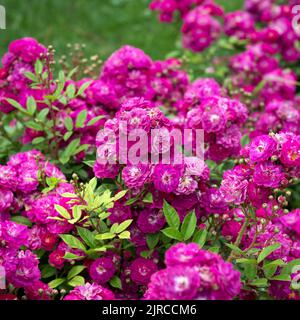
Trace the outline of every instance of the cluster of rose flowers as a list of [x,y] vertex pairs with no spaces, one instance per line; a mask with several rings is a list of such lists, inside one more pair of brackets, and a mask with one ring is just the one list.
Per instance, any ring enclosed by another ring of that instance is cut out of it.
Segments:
[[[116,201],[107,218],[109,226],[132,220],[129,230],[130,237],[123,248],[118,242],[113,247],[90,256],[81,250],[70,247],[61,239],[60,234],[70,234],[82,242],[76,227],[83,227],[83,221],[73,224],[61,218],[56,207],[63,208],[72,219],[74,203],[69,195],[76,193],[76,183],[70,182],[56,161],[36,150],[15,153],[0,168],[0,272],[5,272],[6,288],[0,288],[0,299],[54,299],[77,300],[144,299],[211,299],[256,299],[260,293],[255,286],[244,287],[245,279],[234,263],[234,250],[216,253],[209,247],[213,237],[221,237],[223,242],[234,243],[244,252],[260,251],[273,244],[281,245],[267,257],[272,261],[287,263],[300,258],[300,209],[289,207],[290,188],[298,183],[300,176],[300,101],[297,95],[297,74],[284,66],[298,60],[300,52],[297,48],[298,36],[291,26],[291,5],[277,5],[274,1],[245,0],[245,10],[226,14],[211,0],[153,0],[150,8],[159,12],[161,21],[171,22],[177,10],[182,18],[183,46],[196,52],[202,51],[213,44],[222,34],[246,41],[245,50],[231,57],[228,62],[230,86],[222,85],[212,78],[200,78],[190,82],[188,73],[183,70],[180,59],[170,58],[156,62],[140,49],[127,45],[113,53],[105,62],[97,79],[67,80],[64,90],[72,83],[77,90],[85,83],[90,83],[84,93],[65,102],[53,101],[54,110],[46,116],[55,122],[54,129],[63,135],[67,133],[66,118],[71,118],[73,123],[73,139],[80,138],[80,144],[90,144],[89,154],[96,152],[96,161],[88,176],[97,176],[100,185],[111,181],[120,190],[128,189],[124,197]],[[56,84],[50,76],[48,86],[37,85],[33,88],[26,72],[34,73],[37,60],[49,61],[49,50],[33,38],[25,38],[12,42],[3,58],[0,73],[0,110],[4,116],[17,112],[7,98],[15,100],[26,109],[27,97],[34,97],[39,111],[47,108],[44,97],[56,90]],[[149,240],[161,233],[168,223],[163,211],[165,201],[175,208],[182,223],[189,212],[195,211],[198,230],[205,230],[210,224],[210,239],[204,249],[196,243],[171,242],[163,245],[158,238],[155,246],[149,252]],[[197,146],[191,142],[191,154],[184,154],[179,164],[174,140],[170,150],[163,149],[164,135],[152,140],[151,132],[156,129],[165,130],[166,136],[176,128],[180,132],[202,130],[204,142],[203,158],[193,154]],[[49,283],[75,266],[83,266],[84,284],[56,289]],[[128,161],[128,151],[135,143],[131,140],[125,150],[122,138],[140,130],[147,133],[146,148],[140,148],[138,156],[145,161],[135,163]],[[300,299],[299,293],[290,287],[290,281],[271,280],[267,292],[273,299]],[[45,132],[26,127],[20,140],[29,147],[35,138],[44,136]],[[234,159],[234,166],[223,172],[221,177],[215,178],[217,168]],[[81,127],[76,127],[76,119],[84,109],[88,114]],[[85,160],[87,153],[83,151],[75,156],[78,163]],[[170,161],[167,165],[160,159],[169,152]],[[68,145],[63,139],[57,147],[61,150]],[[159,159],[156,164],[148,160],[154,155]],[[244,135],[249,137],[250,143],[242,143]],[[47,277],[47,267],[56,272]],[[100,119],[91,125],[86,125],[96,117]],[[112,279],[118,279],[121,283],[112,285]],[[89,231],[96,233],[94,226],[90,224]],[[73,254],[73,259],[66,258],[67,253]],[[15,126],[18,119],[9,124]]]

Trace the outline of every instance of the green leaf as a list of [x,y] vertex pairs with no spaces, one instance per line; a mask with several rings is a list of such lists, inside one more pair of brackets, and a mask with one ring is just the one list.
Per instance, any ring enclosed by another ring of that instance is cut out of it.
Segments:
[[99,234],[95,236],[95,239],[100,240],[106,240],[115,238],[115,234],[111,233],[102,233],[104,234]]
[[77,227],[77,231],[82,240],[91,248],[94,248],[95,246],[95,235],[89,230],[85,228],[81,227]]
[[113,197],[113,201],[117,201],[125,196],[128,191],[129,190],[123,190],[119,192]]
[[290,282],[292,280],[290,275],[286,275],[280,274],[280,275],[273,277],[269,280],[273,280],[280,281],[285,281]]
[[120,278],[118,276],[114,276],[109,282],[109,283],[113,288],[122,289],[122,284]]
[[69,131],[65,133],[63,137],[64,141],[67,141],[73,134],[73,132],[71,131]]
[[131,219],[129,219],[124,221],[116,228],[116,232],[114,232],[118,234],[121,233],[127,229],[131,224],[134,221]]
[[273,252],[281,247],[281,244],[280,243],[276,243],[274,244],[269,246],[263,249],[259,255],[257,261],[259,263],[261,262],[266,258]]
[[192,242],[193,242],[197,243],[200,247],[201,249],[205,244],[208,233],[206,229],[201,229],[197,231],[194,236]]
[[181,241],[183,240],[183,236],[182,235],[177,229],[171,227],[167,227],[169,228],[166,228],[160,231],[163,233],[163,234],[172,239],[179,240],[177,241]]
[[69,220],[68,222],[72,224],[74,224],[79,221],[82,215],[82,213],[81,206],[77,205],[72,208],[72,213],[73,219]]
[[156,234],[148,234],[146,237],[147,244],[150,250],[153,250],[155,248],[159,241],[159,233],[154,233]]
[[83,110],[77,115],[76,122],[76,128],[81,128],[83,127],[87,117],[87,110],[83,109],[85,110]]
[[35,63],[34,67],[35,71],[36,76],[37,75],[40,75],[41,74],[43,70],[43,66],[42,62],[38,59]]
[[163,208],[163,212],[167,222],[169,226],[173,228],[178,230],[178,229],[180,225],[180,220],[179,216],[174,208],[165,201],[164,200]]
[[83,161],[84,164],[92,168],[94,167],[95,161],[96,160],[90,160],[88,161]]
[[244,135],[241,140],[241,144],[243,148],[244,147],[250,143],[250,140],[249,135]]
[[106,118],[106,116],[98,116],[96,117],[95,117],[88,122],[87,125],[87,126],[91,126],[98,122],[100,120],[104,118]]
[[76,67],[69,72],[67,76],[67,79],[71,79],[74,74],[78,71],[79,67],[78,66]]
[[82,84],[77,93],[78,96],[81,96],[90,85],[91,85],[92,81],[88,81],[90,82],[84,82],[86,83]]
[[39,131],[43,131],[43,126],[41,124],[37,123],[32,120],[28,121],[25,124],[25,126],[34,130]]
[[65,120],[65,126],[68,131],[72,131],[73,129],[73,121],[71,117],[66,117]]
[[110,232],[115,234],[116,232],[116,230],[119,225],[118,223],[115,223],[111,226],[110,231]]
[[38,138],[34,138],[32,141],[32,144],[35,145],[42,143],[46,140],[45,139],[44,137],[36,137]]
[[243,251],[238,247],[233,244],[225,243],[225,245],[235,252],[240,254],[241,255],[245,255]]
[[237,258],[236,263],[241,264],[244,269],[245,277],[246,275],[247,279],[252,280],[256,278],[257,274],[257,262],[255,259],[251,259],[241,258],[243,259],[238,259]]
[[153,197],[152,193],[148,192],[150,193],[147,193],[145,197],[143,198],[143,202],[146,203],[153,203]]
[[72,193],[70,193],[66,192],[68,193],[64,193],[60,196],[67,198],[69,198],[73,199],[77,198],[77,195]]
[[84,245],[80,240],[75,237],[71,235],[65,234],[60,234],[61,239],[70,247],[75,249],[79,249],[85,252],[86,249]]
[[38,82],[38,79],[35,74],[29,71],[25,71],[23,74],[24,76],[33,82]]
[[37,108],[37,105],[35,99],[31,96],[30,95],[27,99],[26,105],[27,107],[28,112],[30,115],[34,115],[35,112]]
[[8,98],[6,98],[6,101],[10,103],[11,105],[24,114],[27,115],[31,116],[31,114],[16,101],[12,99]]
[[73,140],[72,140],[66,148],[62,153],[60,157],[60,161],[62,164],[66,164],[69,160],[71,156],[73,156],[76,152],[76,150],[80,143],[80,138],[78,138]]
[[118,234],[119,239],[130,239],[131,234],[130,233],[129,231],[123,231],[122,233]]
[[210,170],[212,170],[217,167],[217,166],[216,162],[215,162],[211,160],[207,160],[205,161]]
[[132,198],[128,200],[125,202],[126,207],[127,206],[132,205],[133,204],[139,200],[138,198]]
[[16,223],[24,225],[30,227],[32,226],[32,222],[27,218],[23,216],[11,216],[11,220]]
[[285,264],[283,260],[279,259],[277,259],[277,260],[269,262],[270,261],[265,261],[263,266],[264,274],[267,278],[271,278],[276,272],[279,266],[284,266]]
[[44,277],[44,279],[52,277],[56,273],[56,269],[53,267],[49,265],[45,265],[41,267],[41,275],[43,279]]
[[253,286],[260,287],[267,287],[268,285],[268,279],[264,278],[259,278],[261,279],[256,279],[251,282],[252,287]]
[[53,289],[59,286],[65,282],[65,279],[63,278],[58,278],[54,280],[53,280],[48,283],[49,287]]
[[57,204],[54,205],[56,206],[54,206],[57,212],[63,217],[68,220],[71,219],[71,215],[69,214],[68,210],[61,206]]
[[87,187],[92,192],[96,189],[97,185],[98,182],[96,177],[95,177],[91,179],[88,184]]
[[186,216],[181,227],[181,232],[183,236],[183,240],[185,241],[191,238],[196,228],[197,222],[197,218],[194,211],[193,211],[186,215]]
[[84,270],[87,267],[80,265],[72,267],[70,271],[68,272],[67,279],[71,279],[73,278]]
[[74,85],[74,84],[71,83],[67,88],[66,90],[66,94],[69,99],[73,99],[75,97],[75,93],[76,89]]
[[300,259],[297,259],[290,261],[288,264],[282,267],[281,274],[286,274],[290,275],[293,271],[293,268],[296,267],[298,268],[300,265]]
[[80,260],[85,258],[83,256],[79,256],[74,254],[70,252],[66,252],[63,258],[69,260]]
[[75,276],[75,277],[71,279],[68,283],[70,286],[74,287],[81,286],[85,284],[85,279],[81,276]]

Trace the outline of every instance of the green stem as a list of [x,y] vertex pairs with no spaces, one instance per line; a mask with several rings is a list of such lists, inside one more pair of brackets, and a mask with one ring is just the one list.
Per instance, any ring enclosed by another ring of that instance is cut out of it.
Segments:
[[[246,215],[245,220],[240,230],[237,238],[234,244],[237,247],[239,247],[240,244],[247,228],[248,227],[249,219]],[[232,250],[227,260],[229,262],[231,262],[233,260],[234,256],[234,250]]]

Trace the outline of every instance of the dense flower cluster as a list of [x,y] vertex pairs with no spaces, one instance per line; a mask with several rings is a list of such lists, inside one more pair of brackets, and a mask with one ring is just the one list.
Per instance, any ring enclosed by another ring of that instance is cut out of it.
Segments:
[[152,275],[151,280],[144,298],[151,300],[190,300],[194,299],[225,300],[229,300],[238,295],[241,289],[240,273],[235,271],[230,263],[224,262],[220,256],[211,252],[199,249],[198,245],[194,244],[187,245],[180,243],[166,251],[165,260],[167,268],[163,269]]
[[160,20],[164,22],[171,22],[175,11],[179,11],[183,21],[182,30],[182,42],[184,47],[196,52],[202,51],[208,47],[220,36],[222,29],[221,25],[216,17],[223,17],[223,11],[221,7],[216,5],[212,0],[186,0],[182,1],[172,0],[154,0],[150,5],[150,9],[160,12]]

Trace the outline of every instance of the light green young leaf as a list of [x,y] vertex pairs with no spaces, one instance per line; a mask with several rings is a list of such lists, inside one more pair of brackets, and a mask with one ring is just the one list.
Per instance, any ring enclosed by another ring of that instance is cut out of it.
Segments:
[[129,190],[123,190],[119,192],[113,197],[113,201],[117,201],[125,196],[128,191]]
[[119,239],[130,239],[131,235],[129,231],[124,231],[118,235]]
[[134,221],[131,219],[127,220],[126,220],[121,223],[116,229],[116,232],[114,232],[118,234],[121,233],[127,229],[131,224]]
[[63,217],[68,220],[71,219],[71,215],[69,214],[68,210],[67,210],[63,207],[57,204],[54,205],[56,206],[54,206],[57,212]]
[[98,240],[106,240],[115,238],[115,234],[109,233],[102,233],[104,234],[99,234],[94,237]]

